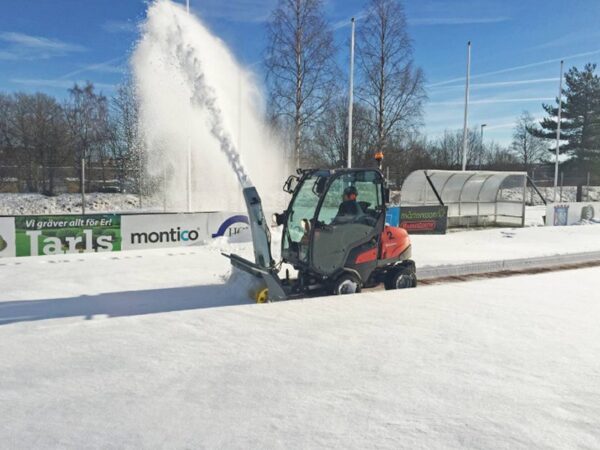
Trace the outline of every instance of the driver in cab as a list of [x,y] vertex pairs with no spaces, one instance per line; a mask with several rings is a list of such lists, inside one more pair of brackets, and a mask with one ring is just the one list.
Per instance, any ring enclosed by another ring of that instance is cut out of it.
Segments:
[[344,222],[351,221],[364,214],[363,210],[357,201],[358,192],[355,186],[350,186],[344,189],[342,202],[339,207],[334,222]]

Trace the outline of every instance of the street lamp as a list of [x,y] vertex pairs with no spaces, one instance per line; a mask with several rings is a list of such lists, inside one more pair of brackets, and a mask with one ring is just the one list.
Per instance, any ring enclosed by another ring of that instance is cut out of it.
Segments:
[[471,55],[471,42],[469,41],[467,45],[467,68],[465,90],[464,120],[463,129],[462,156],[462,171],[466,171],[467,162],[468,144],[468,116],[469,94],[470,77]]
[[354,63],[355,41],[355,19],[354,16],[351,20],[351,39],[350,62],[349,92],[349,99],[348,126],[348,138],[347,161],[347,167],[350,168],[352,167],[352,144],[353,122],[352,124],[353,116],[353,102],[354,80]]

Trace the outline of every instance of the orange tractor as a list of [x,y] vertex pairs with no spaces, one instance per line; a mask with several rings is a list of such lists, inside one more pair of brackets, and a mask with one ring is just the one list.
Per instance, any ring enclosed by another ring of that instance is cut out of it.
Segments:
[[[264,280],[263,288],[258,290],[255,299],[260,302],[321,295],[358,293],[363,288],[371,288],[383,283],[386,289],[399,289],[415,287],[417,283],[415,265],[411,259],[411,242],[406,230],[386,225],[386,205],[389,195],[382,172],[375,169],[311,169],[298,171],[298,175],[290,176],[284,185],[284,191],[293,196],[285,212],[273,216],[274,223],[282,226],[281,262],[277,263],[272,259],[270,233],[263,212],[260,198],[254,186],[243,190],[248,211],[254,247],[255,262],[250,261],[234,254],[226,255],[234,266]],[[287,270],[284,277],[280,276],[282,262],[292,265],[298,275],[292,278]]]

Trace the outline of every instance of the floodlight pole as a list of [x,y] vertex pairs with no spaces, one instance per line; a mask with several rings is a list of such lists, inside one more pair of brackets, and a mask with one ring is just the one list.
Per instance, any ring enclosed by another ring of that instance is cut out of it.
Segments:
[[561,124],[562,102],[562,91],[563,69],[564,61],[560,61],[560,70],[559,93],[558,98],[559,106],[558,104],[557,125],[556,143],[555,166],[554,189],[554,201],[556,204],[557,198],[558,179],[559,169],[559,164],[560,142]]
[[[188,136],[187,161],[187,211],[192,213],[192,171],[191,167],[192,161],[192,147],[191,136]],[[190,1],[186,0],[186,9],[189,16],[190,13]]]
[[350,58],[349,102],[348,121],[348,134],[347,167],[350,168],[352,167],[352,149],[353,127],[353,99],[354,77],[354,59],[355,37],[355,20],[353,17],[351,20],[351,35]]
[[470,76],[471,54],[471,42],[469,41],[467,45],[467,72],[466,76],[465,97],[464,117],[463,134],[463,143],[462,166],[462,170],[466,171],[467,162],[468,140],[468,114],[469,92]]

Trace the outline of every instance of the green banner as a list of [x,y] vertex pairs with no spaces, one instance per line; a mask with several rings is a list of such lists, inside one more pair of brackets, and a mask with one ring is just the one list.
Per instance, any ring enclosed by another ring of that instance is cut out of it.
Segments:
[[15,218],[16,246],[16,256],[29,256],[106,251],[119,251],[121,247],[121,232],[120,228],[121,216],[113,214],[75,216],[71,215],[31,216],[20,216]]

